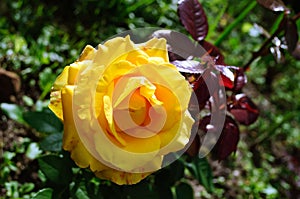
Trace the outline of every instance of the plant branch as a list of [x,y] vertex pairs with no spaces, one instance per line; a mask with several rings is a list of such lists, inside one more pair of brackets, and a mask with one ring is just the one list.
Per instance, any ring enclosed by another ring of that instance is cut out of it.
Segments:
[[[278,35],[281,31],[283,31],[285,27],[285,23],[286,17],[283,17],[278,27],[274,33],[266,40],[258,51],[254,52],[250,60],[243,66],[245,72],[246,71],[247,71],[254,60],[256,60],[265,50],[272,41],[274,37]],[[300,13],[299,13],[295,15],[291,18],[291,20],[296,21],[300,18]]]

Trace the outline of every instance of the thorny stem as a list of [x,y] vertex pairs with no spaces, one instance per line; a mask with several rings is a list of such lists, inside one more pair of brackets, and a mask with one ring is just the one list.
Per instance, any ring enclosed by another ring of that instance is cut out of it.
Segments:
[[[265,51],[268,46],[272,41],[274,37],[278,35],[283,29],[284,31],[285,25],[284,27],[284,22],[286,19],[286,17],[283,17],[278,27],[274,33],[267,39],[258,51],[254,52],[253,53],[252,57],[243,67],[244,71],[247,71],[250,67],[250,66],[254,60],[255,60]],[[291,18],[291,20],[296,21],[300,18],[300,12],[299,12]]]

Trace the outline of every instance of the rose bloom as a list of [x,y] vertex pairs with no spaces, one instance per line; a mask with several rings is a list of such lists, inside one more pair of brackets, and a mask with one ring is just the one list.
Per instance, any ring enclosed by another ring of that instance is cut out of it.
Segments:
[[179,72],[175,66],[169,63],[165,40],[154,38],[142,44],[134,44],[128,36],[124,38],[119,37],[109,40],[96,49],[87,45],[77,61],[66,67],[56,80],[51,91],[49,108],[64,122],[63,149],[71,153],[71,157],[80,168],[89,168],[98,178],[107,179],[118,184],[135,184],[153,172],[158,170],[162,167],[163,159],[167,154],[183,149],[188,142],[191,134],[191,128],[194,121],[187,110],[192,91],[189,84]]

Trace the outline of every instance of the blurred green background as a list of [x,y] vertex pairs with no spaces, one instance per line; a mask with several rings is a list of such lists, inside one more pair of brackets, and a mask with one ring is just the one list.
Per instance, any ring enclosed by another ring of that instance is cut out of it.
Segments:
[[[97,180],[88,171],[71,169],[72,176],[67,182],[68,194],[62,186],[56,186],[43,171],[43,155],[51,155],[61,164],[69,160],[66,154],[60,151],[62,127],[47,110],[50,89],[57,75],[62,71],[63,67],[75,61],[86,44],[95,46],[110,37],[125,30],[146,27],[158,27],[171,29],[186,33],[177,16],[177,1],[171,0],[112,0],[108,1],[76,0],[61,1],[55,0],[30,1],[26,0],[0,0],[0,67],[18,74],[21,80],[21,88],[13,101],[1,103],[0,122],[0,145],[2,149],[0,153],[0,198],[40,198],[49,196],[57,188],[61,194],[60,197],[81,198],[109,198],[109,191],[114,191],[114,197],[127,198],[201,198],[290,198],[294,196],[300,197],[300,63],[286,52],[284,62],[278,63],[270,53],[256,60],[251,66],[248,72],[248,84],[244,90],[260,108],[260,116],[257,122],[248,127],[241,126],[241,137],[236,154],[224,161],[218,162],[208,159],[209,165],[202,161],[200,166],[208,175],[204,175],[206,179],[197,179],[188,165],[180,161],[137,185],[121,187]],[[272,33],[277,26],[276,21],[281,16],[256,4],[250,11],[233,29],[227,37],[220,39],[221,34],[254,1],[250,0],[241,1],[237,0],[201,0],[209,22],[209,32],[207,40],[212,43],[218,40],[220,49],[228,65],[242,66],[250,60],[253,51],[257,51],[266,39],[259,31],[258,25]],[[53,128],[47,131],[32,121],[38,117],[51,122]],[[295,12],[299,11],[295,1],[289,1],[287,5]],[[172,174],[177,175],[179,171],[180,175],[169,182],[168,176]],[[95,195],[91,197],[87,184]],[[166,183],[164,185],[157,183],[157,179]],[[300,23],[298,19],[298,33],[300,29]]]

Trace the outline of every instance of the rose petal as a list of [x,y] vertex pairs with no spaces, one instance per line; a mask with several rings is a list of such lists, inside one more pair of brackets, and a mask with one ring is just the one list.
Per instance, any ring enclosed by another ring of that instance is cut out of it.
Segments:
[[63,143],[63,149],[69,151],[73,149],[76,146],[80,139],[79,138],[77,134],[76,127],[74,123],[72,107],[72,103],[74,88],[74,86],[67,86],[62,89],[62,106],[64,122],[64,126]]
[[64,68],[63,72],[59,75],[55,81],[53,86],[51,90],[50,97],[50,101],[49,108],[57,117],[63,121],[62,103],[61,100],[61,89],[66,85],[67,85],[68,78],[68,74],[69,66],[68,66]]
[[163,58],[164,62],[168,62],[169,61],[168,57],[166,41],[165,39],[152,38],[152,39],[143,44],[140,45],[140,47],[143,51],[149,55],[149,57],[158,57]]
[[131,184],[135,184],[139,182],[146,177],[151,174],[150,172],[146,173],[128,173],[116,170],[109,169],[101,172],[96,172],[95,175],[100,178],[110,180],[119,185],[123,185],[126,184],[130,185]]

